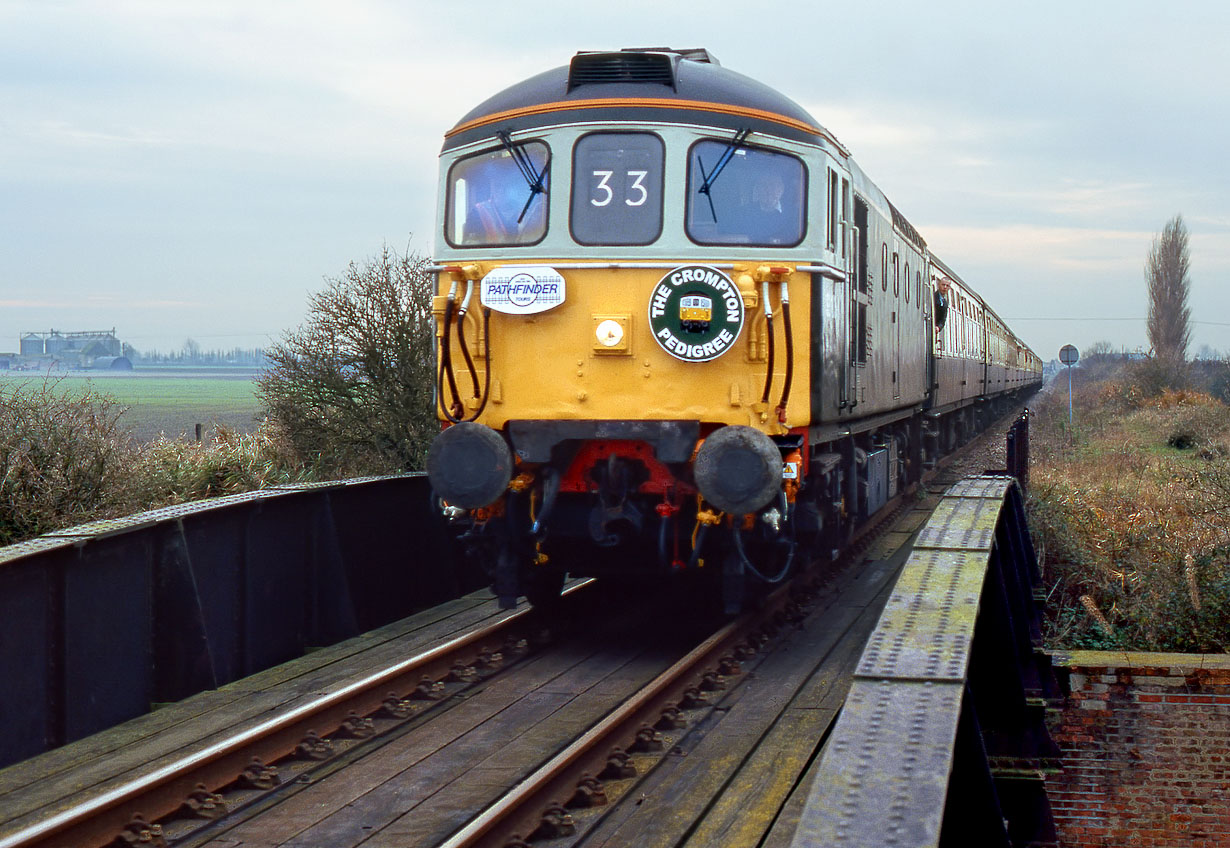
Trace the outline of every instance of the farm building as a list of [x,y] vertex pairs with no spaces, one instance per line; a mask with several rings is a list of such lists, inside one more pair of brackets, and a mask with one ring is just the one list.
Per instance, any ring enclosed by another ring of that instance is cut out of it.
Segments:
[[35,331],[22,333],[20,340],[20,359],[25,366],[73,368],[101,368],[115,370],[132,370],[131,361],[123,355],[123,343],[116,337],[114,328],[108,331],[83,331],[65,332],[53,329],[46,332]]

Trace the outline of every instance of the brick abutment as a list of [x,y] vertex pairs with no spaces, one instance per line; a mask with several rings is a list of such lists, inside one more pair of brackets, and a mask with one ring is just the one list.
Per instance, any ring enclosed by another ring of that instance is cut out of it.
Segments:
[[1068,679],[1069,691],[1062,710],[1052,716],[1052,734],[1061,748],[1063,771],[1046,782],[1062,846],[1077,848],[1097,846],[1176,846],[1230,846],[1230,656],[1151,653],[1077,651],[1057,653],[1053,658],[1057,671]]

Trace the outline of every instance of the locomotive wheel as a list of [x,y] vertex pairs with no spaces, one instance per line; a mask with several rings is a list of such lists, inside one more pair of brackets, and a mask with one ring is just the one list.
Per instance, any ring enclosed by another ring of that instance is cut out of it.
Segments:
[[548,564],[530,566],[522,570],[521,587],[528,602],[536,609],[549,612],[558,608],[566,575],[563,569]]
[[520,591],[522,565],[525,560],[514,550],[512,545],[506,541],[500,547],[496,561],[495,571],[493,576],[492,587],[502,609],[510,609],[514,607]]
[[728,616],[740,614],[744,608],[747,585],[747,576],[743,561],[738,552],[732,549],[723,556],[721,587],[721,594],[722,612]]

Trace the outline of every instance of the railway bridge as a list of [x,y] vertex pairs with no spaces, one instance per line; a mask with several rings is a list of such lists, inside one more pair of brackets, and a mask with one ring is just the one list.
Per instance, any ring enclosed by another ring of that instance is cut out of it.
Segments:
[[[882,529],[831,571],[771,597],[760,611],[709,630],[679,624],[658,641],[695,640],[675,655],[632,642],[649,624],[592,623],[613,606],[590,585],[570,586],[585,625],[544,648],[534,642],[544,624],[524,609],[502,612],[479,591],[485,576],[466,572],[431,512],[426,479],[415,474],[268,490],[78,527],[0,550],[0,672],[5,676],[0,751],[0,847],[67,845],[390,845],[721,844],[880,846],[1057,844],[1043,780],[1058,756],[1044,725],[1045,709],[1059,694],[1040,643],[1036,568],[1017,480],[1003,473],[948,480],[899,503]],[[277,810],[306,804],[329,780],[381,755],[409,767],[309,824]],[[518,685],[528,693],[507,697],[470,725],[464,715]],[[435,746],[428,755],[397,748],[423,738]],[[679,600],[648,599],[660,619]],[[558,725],[530,724],[530,714],[556,716]]]

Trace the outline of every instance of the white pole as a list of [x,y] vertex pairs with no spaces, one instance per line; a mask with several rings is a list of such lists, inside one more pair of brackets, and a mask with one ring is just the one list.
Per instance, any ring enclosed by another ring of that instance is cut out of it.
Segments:
[[1072,421],[1072,366],[1068,364],[1069,382],[1069,424],[1071,428]]

